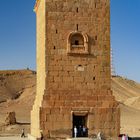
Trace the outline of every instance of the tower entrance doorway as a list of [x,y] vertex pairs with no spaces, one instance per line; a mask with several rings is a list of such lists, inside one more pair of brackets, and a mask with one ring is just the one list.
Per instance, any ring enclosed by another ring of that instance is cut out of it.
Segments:
[[[73,114],[73,137],[88,137],[87,121],[87,115],[81,115],[77,114],[79,115]],[[76,131],[75,133],[75,128],[77,130],[77,134],[75,136]]]

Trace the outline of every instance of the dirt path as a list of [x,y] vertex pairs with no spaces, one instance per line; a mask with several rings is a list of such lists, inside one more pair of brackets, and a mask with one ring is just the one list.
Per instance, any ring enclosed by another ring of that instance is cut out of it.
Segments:
[[27,138],[21,138],[18,136],[12,136],[10,137],[0,137],[0,140],[30,140]]

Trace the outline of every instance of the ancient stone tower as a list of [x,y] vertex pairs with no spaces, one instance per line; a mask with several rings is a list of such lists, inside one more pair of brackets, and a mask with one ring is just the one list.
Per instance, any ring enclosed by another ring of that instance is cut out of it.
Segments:
[[[42,132],[45,138],[52,138],[56,139],[69,138],[73,137],[73,127],[76,126],[78,130],[83,126],[87,127],[86,136],[91,137],[99,132],[102,132],[106,138],[111,137],[116,138],[119,133],[120,119],[118,104],[113,97],[111,89],[110,54],[110,0],[37,0],[35,6],[37,29],[37,92],[35,101],[31,115],[31,135],[36,138],[40,137]],[[78,136],[81,137],[83,136],[79,131]]]

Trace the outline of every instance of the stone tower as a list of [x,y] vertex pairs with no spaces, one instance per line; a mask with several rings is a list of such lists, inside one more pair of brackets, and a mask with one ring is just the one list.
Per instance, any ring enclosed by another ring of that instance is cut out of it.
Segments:
[[[105,137],[113,137],[115,140],[119,133],[120,125],[120,117],[118,104],[113,97],[111,89],[111,79],[110,56],[110,0],[37,0],[34,9],[36,13],[37,21],[36,19],[37,29],[37,92],[35,101],[31,115],[31,135],[36,138],[40,138],[41,132],[45,138],[49,138],[60,139],[73,137],[73,129],[75,125],[79,131],[84,125],[87,129],[85,136],[91,137],[101,131]],[[78,137],[83,137],[83,134],[78,133]]]

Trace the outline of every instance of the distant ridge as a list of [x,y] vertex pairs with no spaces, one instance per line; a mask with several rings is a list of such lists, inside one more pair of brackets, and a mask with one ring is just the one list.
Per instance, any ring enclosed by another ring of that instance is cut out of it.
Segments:
[[21,95],[23,90],[24,89],[32,85],[35,85],[36,73],[35,71],[27,70],[4,70],[6,71],[1,70],[0,73],[0,102],[3,102],[10,99],[14,99]]

